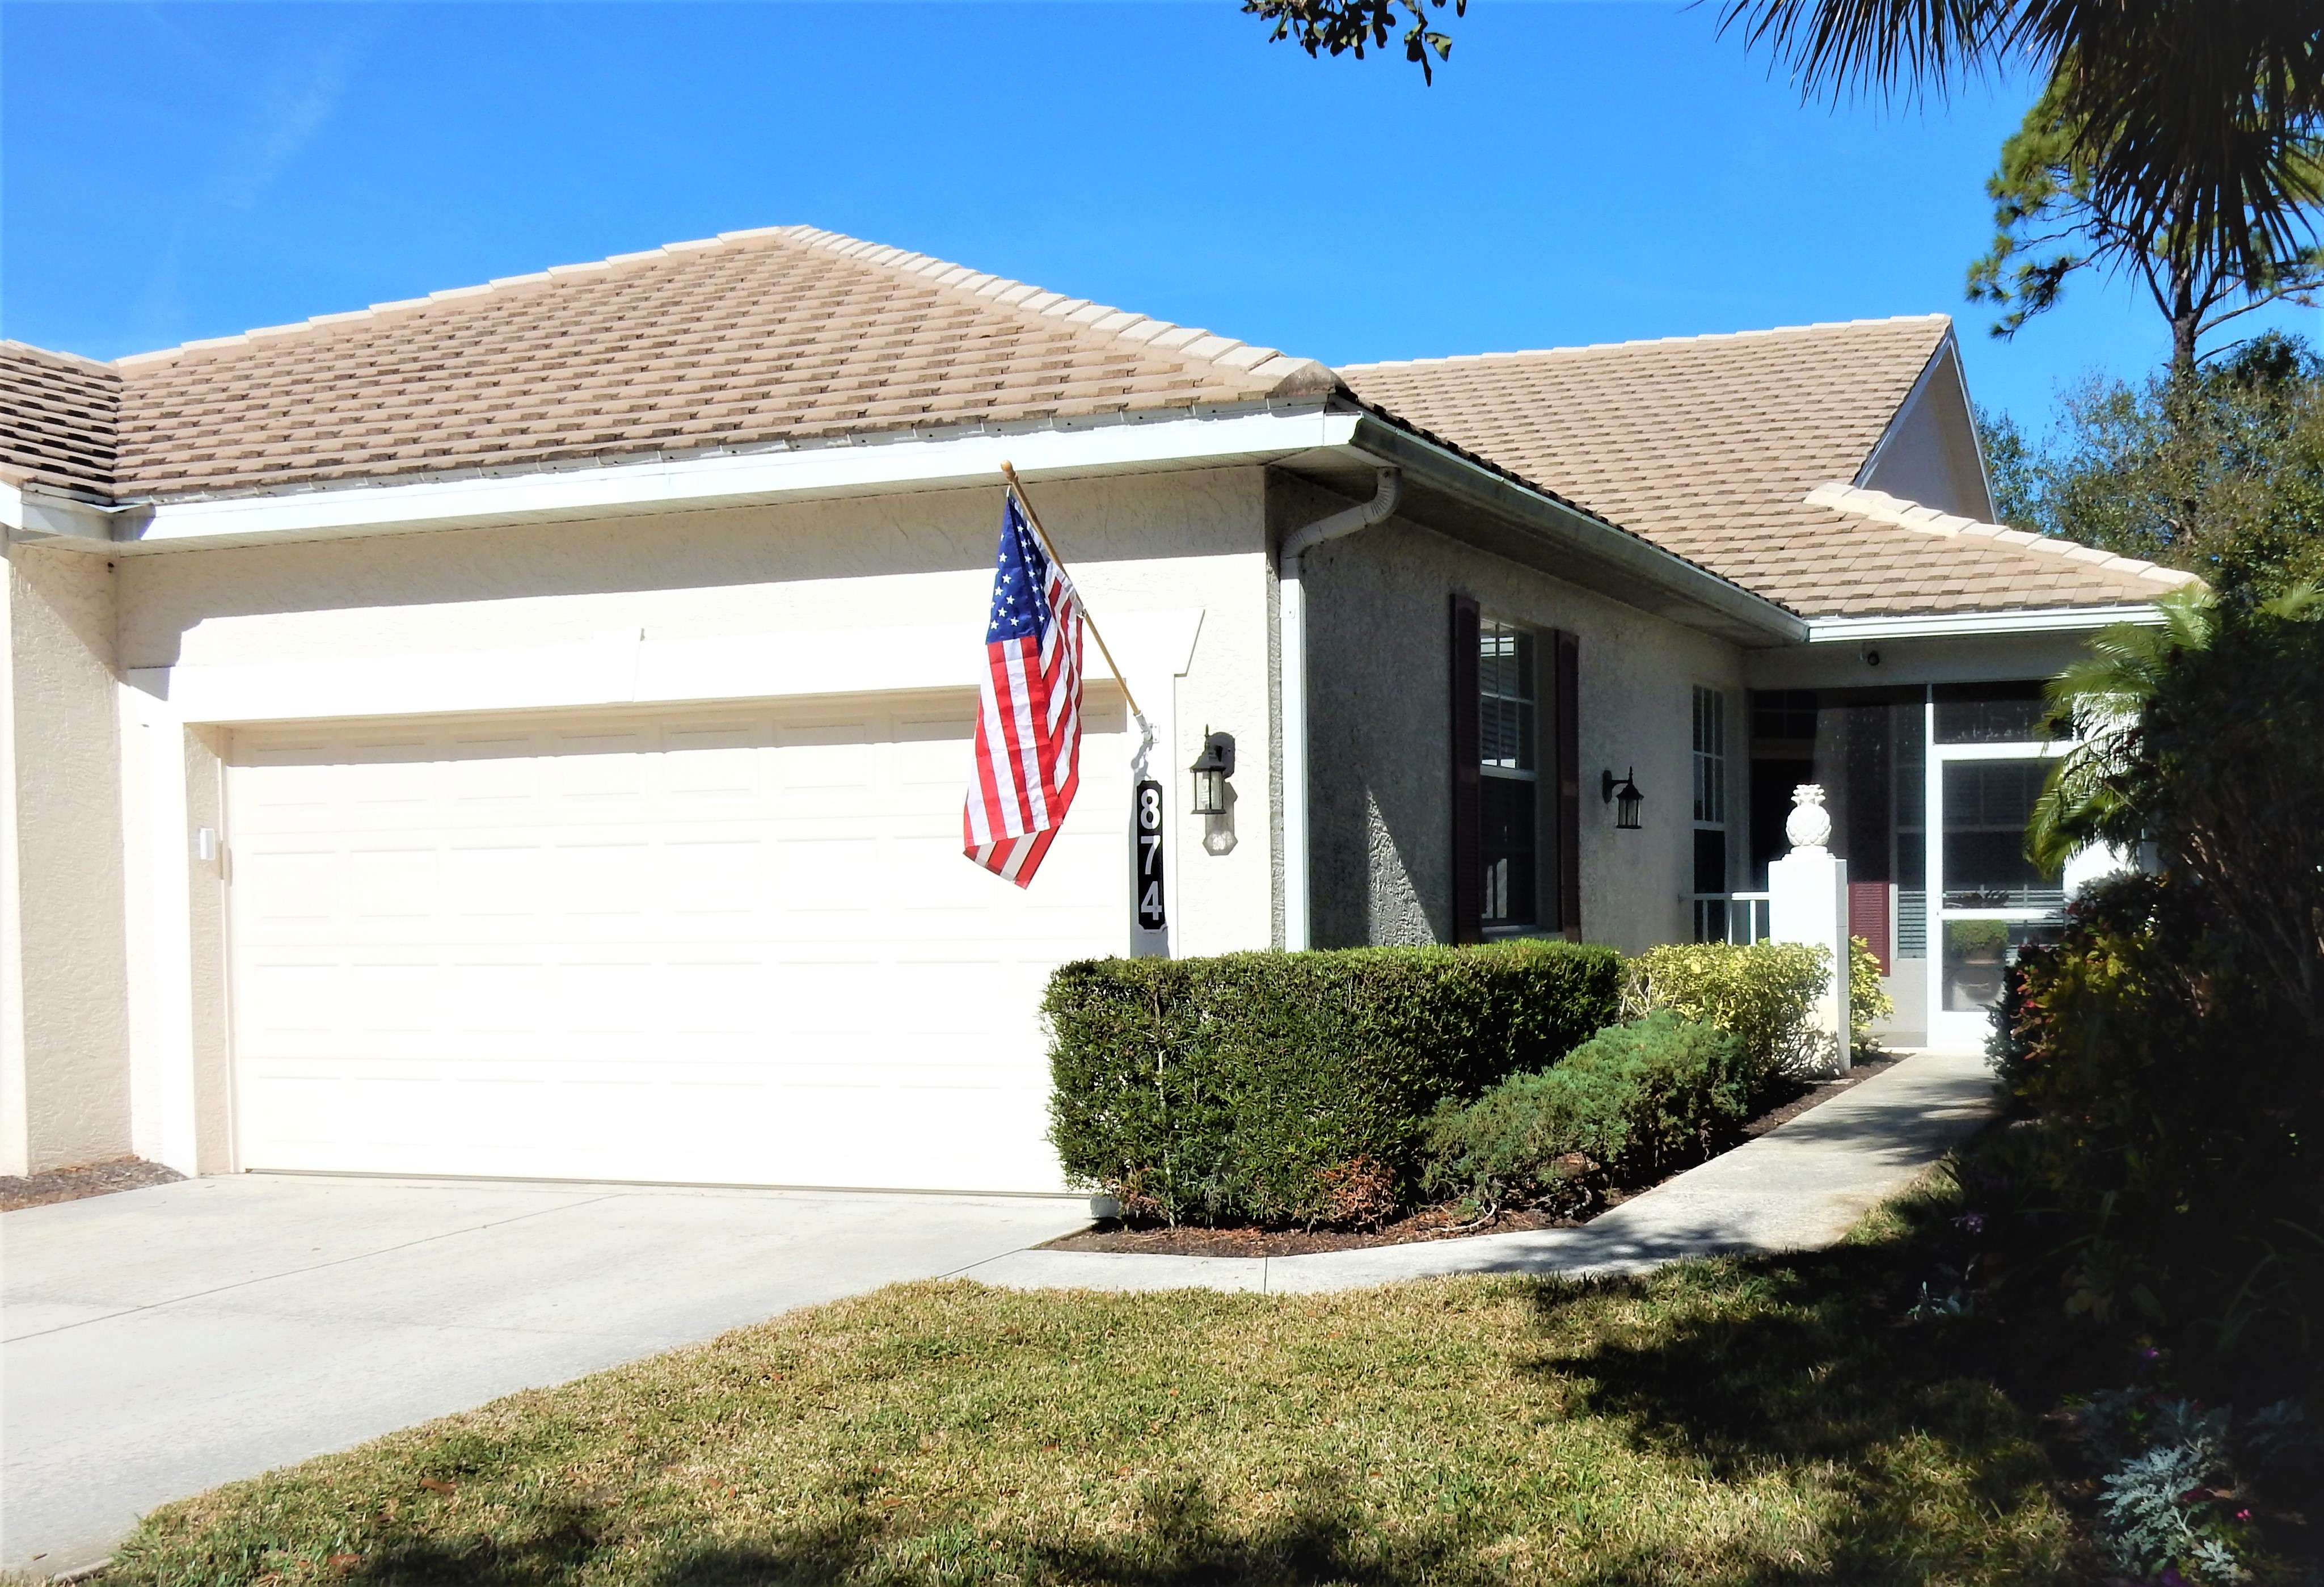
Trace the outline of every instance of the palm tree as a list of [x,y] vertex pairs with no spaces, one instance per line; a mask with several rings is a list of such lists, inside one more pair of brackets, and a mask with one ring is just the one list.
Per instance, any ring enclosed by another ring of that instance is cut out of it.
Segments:
[[2079,849],[2102,843],[2128,853],[2152,835],[2153,790],[2146,786],[2153,769],[2141,753],[2144,720],[2179,657],[2208,649],[2216,632],[2217,598],[2208,586],[2195,586],[2157,599],[2160,624],[2116,624],[2095,635],[2086,654],[2046,687],[2052,732],[2076,741],[2053,764],[2027,827],[2026,853],[2046,872],[2056,873]]
[[2093,203],[2136,232],[2165,240],[2164,257],[2211,258],[2244,280],[2264,280],[2271,263],[2293,255],[2315,226],[2301,203],[2303,149],[2324,122],[2324,0],[1724,0],[1720,23],[1775,50],[1811,94],[1860,85],[1880,90],[1937,90],[2015,60],[2052,79],[2062,92],[2062,121],[2077,129],[2078,153],[2091,173]]

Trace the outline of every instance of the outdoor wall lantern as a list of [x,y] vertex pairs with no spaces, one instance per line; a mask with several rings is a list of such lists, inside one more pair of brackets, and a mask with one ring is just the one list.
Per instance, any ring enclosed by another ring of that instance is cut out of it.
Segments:
[[1635,782],[1635,768],[1620,780],[1615,779],[1609,768],[1603,772],[1601,789],[1602,801],[1617,805],[1617,830],[1640,830],[1639,813],[1644,798]]
[[1235,741],[1231,734],[1208,732],[1203,751],[1189,769],[1193,777],[1194,798],[1192,813],[1197,816],[1215,817],[1228,816],[1228,780],[1235,770]]

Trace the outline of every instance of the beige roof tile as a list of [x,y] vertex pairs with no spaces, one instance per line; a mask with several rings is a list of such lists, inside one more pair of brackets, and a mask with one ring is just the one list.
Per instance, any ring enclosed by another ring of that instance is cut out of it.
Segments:
[[160,499],[314,485],[339,476],[349,456],[360,456],[368,479],[750,446],[940,421],[948,426],[1242,403],[1333,389],[1323,365],[838,235],[798,226],[736,234],[529,274],[124,359],[108,374],[121,391],[115,484],[122,496]]
[[2190,577],[2053,540],[1949,519],[1954,529],[1931,533],[1932,510],[1831,484],[1856,478],[1950,332],[1950,319],[1939,315],[1573,348],[1351,366],[1339,372],[1359,396],[1798,612],[1815,616],[2109,604],[2145,602]]
[[107,365],[9,341],[0,341],[0,467],[14,483],[32,483],[82,499],[108,500],[112,487],[121,384],[120,376]]

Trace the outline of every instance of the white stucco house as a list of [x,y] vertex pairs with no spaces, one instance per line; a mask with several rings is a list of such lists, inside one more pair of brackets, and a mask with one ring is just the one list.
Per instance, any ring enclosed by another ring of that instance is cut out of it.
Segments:
[[[2029,694],[2096,626],[2140,614],[2182,575],[1997,527],[1950,325],[1942,316],[1340,369],[826,233],[789,226],[728,235],[114,361],[0,346],[0,506],[8,558],[0,650],[0,1174],[138,1153],[189,1172],[322,1171],[1025,1191],[1056,1188],[1036,997],[1060,961],[1131,949],[1130,721],[1094,655],[1080,802],[1037,883],[1021,893],[960,856],[960,817],[1005,458],[1019,469],[1162,741],[1168,952],[1454,940],[1534,930],[1641,946],[1738,929],[1797,781],[1828,785],[1854,922],[1887,964],[1904,1039],[1974,1038],[2006,951],[2054,920],[2061,896],[2015,845],[2039,767]],[[1213,731],[1238,741],[1228,815],[1190,815],[1187,768]],[[1642,794],[1636,829],[1618,825],[1618,783]]]

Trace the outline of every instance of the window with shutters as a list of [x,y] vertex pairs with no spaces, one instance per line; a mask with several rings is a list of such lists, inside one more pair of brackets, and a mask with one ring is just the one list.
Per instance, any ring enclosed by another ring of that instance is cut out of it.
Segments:
[[1452,940],[1462,944],[1531,931],[1556,931],[1578,941],[1581,931],[1579,695],[1579,639],[1564,630],[1530,630],[1483,617],[1473,596],[1455,591],[1451,599],[1451,739]]
[[1512,625],[1488,619],[1479,623],[1478,688],[1480,916],[1486,931],[1528,928],[1538,924],[1539,823],[1538,709],[1534,636]]

